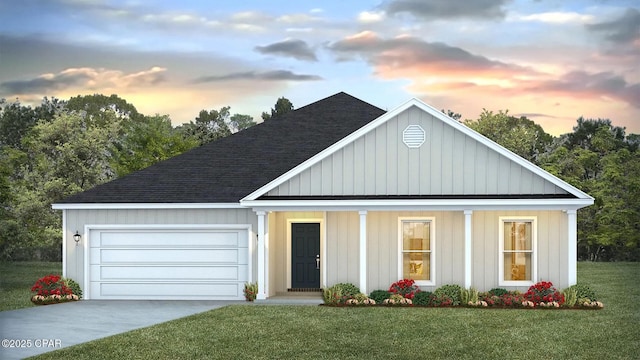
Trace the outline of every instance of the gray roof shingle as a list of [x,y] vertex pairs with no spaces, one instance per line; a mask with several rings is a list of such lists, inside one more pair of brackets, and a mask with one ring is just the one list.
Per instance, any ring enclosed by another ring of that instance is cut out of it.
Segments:
[[236,202],[271,181],[363,126],[382,115],[385,111],[345,93],[341,92],[232,135],[204,145],[136,172],[63,199],[59,204],[90,203],[225,203]]

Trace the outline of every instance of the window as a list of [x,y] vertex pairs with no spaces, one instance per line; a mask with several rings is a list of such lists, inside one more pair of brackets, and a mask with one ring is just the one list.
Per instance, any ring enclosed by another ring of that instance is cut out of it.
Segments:
[[536,276],[536,248],[537,238],[536,217],[500,217],[500,285],[517,285],[534,284]]
[[435,227],[433,218],[421,218],[419,219],[400,219],[399,251],[400,256],[399,263],[399,277],[403,279],[414,279],[418,284],[427,285],[432,285],[434,281],[434,241]]

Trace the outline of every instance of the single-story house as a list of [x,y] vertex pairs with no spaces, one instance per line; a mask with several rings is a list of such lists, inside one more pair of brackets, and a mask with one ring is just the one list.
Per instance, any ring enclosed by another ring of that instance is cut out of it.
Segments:
[[499,287],[524,290],[539,280],[551,281],[560,289],[576,283],[576,211],[593,203],[593,198],[415,98],[388,112],[344,93],[340,93],[68,198],[52,206],[63,214],[63,274],[81,283],[86,299],[242,299],[245,282],[258,282],[260,300],[292,291],[308,291],[347,281],[360,287],[363,293],[386,288],[399,279],[411,278],[426,291],[449,283],[484,290]]

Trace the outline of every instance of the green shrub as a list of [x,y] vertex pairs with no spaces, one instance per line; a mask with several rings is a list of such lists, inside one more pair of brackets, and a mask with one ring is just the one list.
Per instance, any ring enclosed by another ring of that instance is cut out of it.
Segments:
[[470,289],[462,289],[460,293],[460,300],[461,304],[466,305],[470,303],[470,302],[475,303],[478,301],[479,297],[479,293],[476,289],[472,288],[468,288]]
[[446,294],[442,293],[443,294],[437,294],[434,292],[430,297],[429,306],[441,307],[454,305],[454,301],[451,297]]
[[565,300],[563,306],[568,307],[574,307],[578,299],[577,295],[577,291],[575,288],[569,287],[563,291],[563,293]]
[[373,299],[376,303],[377,304],[382,304],[385,299],[389,299],[391,297],[391,293],[389,291],[383,290],[374,290],[369,294],[369,298]]
[[360,293],[361,293],[359,288],[353,284],[351,283],[339,283],[332,286],[333,290],[338,290],[341,292],[342,296],[345,296],[351,298]]
[[343,303],[347,300],[353,298],[361,293],[358,287],[350,283],[339,283],[323,290],[323,299],[325,304],[334,305]]
[[449,285],[444,285],[438,288],[434,291],[434,295],[438,297],[445,295],[452,300],[452,304],[450,304],[455,306],[460,305],[460,294],[462,289],[459,285],[451,284],[447,284]]
[[429,291],[421,291],[416,293],[414,297],[413,302],[414,305],[425,306],[429,306],[431,301],[431,297],[433,293]]
[[341,303],[342,301],[342,294],[340,290],[338,289],[334,289],[334,287],[328,287],[330,288],[325,288],[323,291],[323,298],[324,304],[329,305],[336,305]]
[[595,291],[590,288],[589,286],[582,284],[575,284],[577,285],[573,285],[568,289],[573,289],[576,291],[576,295],[577,299],[588,299],[592,301],[597,301],[597,297]]
[[509,293],[506,289],[502,288],[494,288],[488,291],[491,297],[493,295],[500,297],[501,296]]
[[67,287],[71,289],[73,294],[77,295],[79,299],[82,299],[82,291],[79,284],[77,282],[70,278],[63,278],[62,280]]

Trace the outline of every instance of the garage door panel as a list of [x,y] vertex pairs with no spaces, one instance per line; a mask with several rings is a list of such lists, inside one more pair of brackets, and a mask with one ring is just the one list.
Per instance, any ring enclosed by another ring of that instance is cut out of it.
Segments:
[[185,262],[196,263],[238,263],[238,249],[102,249],[100,252],[100,263],[106,265],[113,263],[126,263],[131,262],[143,264],[144,263],[181,263]]
[[246,237],[243,242],[239,237],[239,231],[233,231],[226,232],[186,231],[131,231],[123,232],[103,232],[92,241],[92,247],[121,247],[125,246],[130,247],[150,247],[173,246],[177,244],[184,246],[233,247],[246,247]]
[[218,297],[233,298],[241,296],[241,290],[239,284],[235,283],[165,283],[144,283],[100,283],[98,290],[102,298],[164,298],[209,297]]
[[132,228],[92,229],[89,234],[89,280],[90,298],[98,299],[243,299],[242,290],[245,282],[249,280],[250,273],[249,268],[248,229],[238,229],[236,224],[226,230],[219,225],[214,229],[190,229],[181,227],[177,229],[168,229],[165,225],[162,229]]
[[113,267],[108,266],[101,267],[99,276],[103,281],[120,280],[161,280],[165,279],[176,280],[235,280],[239,278],[240,268],[245,266],[225,266],[205,267],[183,266],[123,266]]

